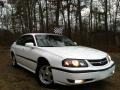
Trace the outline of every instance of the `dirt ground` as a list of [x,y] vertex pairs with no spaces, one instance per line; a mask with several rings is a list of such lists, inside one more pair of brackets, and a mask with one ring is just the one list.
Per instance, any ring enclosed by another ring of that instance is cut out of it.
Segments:
[[20,67],[14,68],[11,66],[9,55],[9,50],[5,48],[1,47],[0,48],[0,90],[71,90],[75,89],[76,90],[120,90],[120,53],[111,53],[112,58],[113,58],[116,63],[116,71],[114,75],[114,76],[102,81],[96,82],[89,84],[73,86],[64,86],[55,84],[54,86],[49,88],[45,87],[44,87],[38,83],[35,77],[35,75],[24,69]]

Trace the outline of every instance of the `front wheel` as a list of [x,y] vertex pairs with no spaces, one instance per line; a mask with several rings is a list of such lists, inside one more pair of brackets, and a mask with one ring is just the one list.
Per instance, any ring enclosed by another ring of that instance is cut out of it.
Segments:
[[42,84],[46,86],[49,86],[53,84],[53,78],[51,68],[49,64],[45,64],[47,65],[41,65],[43,66],[39,67],[38,72],[38,78],[41,83]]

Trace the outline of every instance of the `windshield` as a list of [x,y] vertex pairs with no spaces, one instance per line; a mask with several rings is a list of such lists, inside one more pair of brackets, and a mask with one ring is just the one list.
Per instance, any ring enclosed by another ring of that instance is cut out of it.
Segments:
[[58,47],[71,46],[76,46],[76,44],[73,44],[75,43],[68,38],[64,36],[58,35],[37,35],[35,36],[38,46],[41,47]]

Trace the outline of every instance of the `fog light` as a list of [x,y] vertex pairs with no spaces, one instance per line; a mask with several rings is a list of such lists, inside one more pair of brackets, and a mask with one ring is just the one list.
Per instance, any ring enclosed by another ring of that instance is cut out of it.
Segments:
[[83,84],[84,82],[84,80],[75,80],[75,83],[78,84]]

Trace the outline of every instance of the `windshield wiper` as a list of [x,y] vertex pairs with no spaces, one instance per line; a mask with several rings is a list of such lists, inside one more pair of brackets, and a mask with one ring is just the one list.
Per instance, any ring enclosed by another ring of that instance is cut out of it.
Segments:
[[42,47],[56,47],[54,46],[39,46]]

